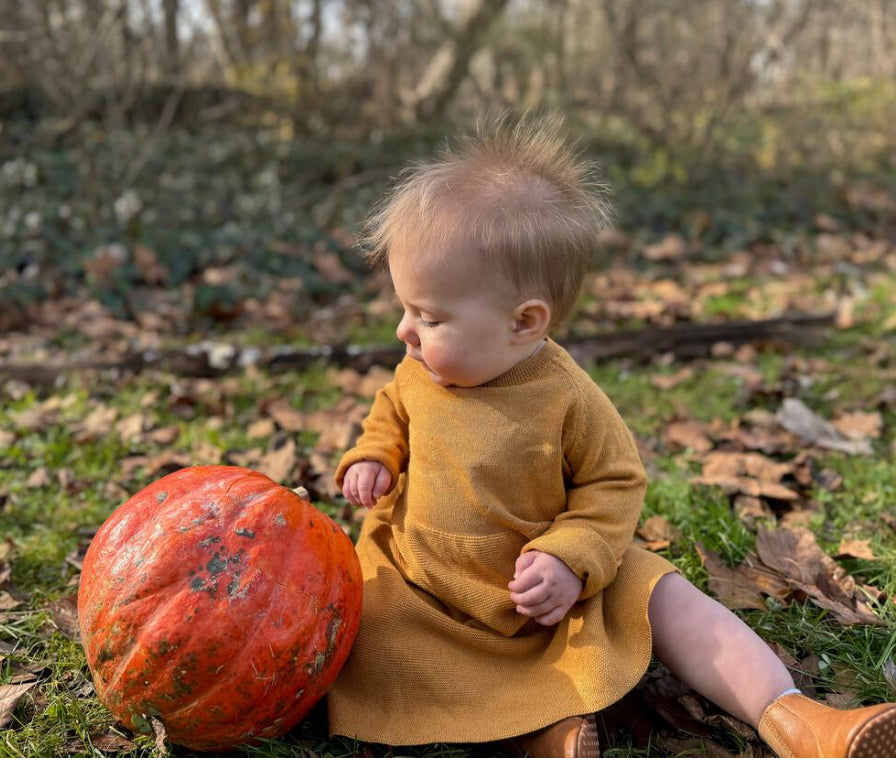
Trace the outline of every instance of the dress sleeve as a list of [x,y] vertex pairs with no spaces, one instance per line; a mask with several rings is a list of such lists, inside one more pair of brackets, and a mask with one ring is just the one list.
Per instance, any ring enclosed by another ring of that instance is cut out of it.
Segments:
[[356,444],[343,455],[337,467],[335,478],[338,488],[342,489],[345,472],[355,462],[368,460],[376,461],[386,466],[392,477],[390,491],[397,484],[399,475],[406,465],[409,451],[408,438],[408,414],[402,402],[397,378],[398,371],[395,378],[377,392],[370,412],[363,422],[363,432]]
[[545,533],[526,544],[522,551],[540,550],[558,557],[585,582],[579,600],[593,596],[607,586],[615,577],[623,556],[632,541],[642,506],[647,480],[633,437],[614,406],[597,386],[582,390],[576,403],[571,408],[564,426],[564,455],[570,474],[566,482],[567,509],[559,514]]

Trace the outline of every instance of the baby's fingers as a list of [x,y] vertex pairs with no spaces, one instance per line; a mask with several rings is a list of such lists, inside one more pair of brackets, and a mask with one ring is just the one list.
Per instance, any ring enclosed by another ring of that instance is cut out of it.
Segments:
[[[546,585],[542,583],[522,592],[511,592],[511,598],[518,606],[516,611],[521,611],[519,607],[533,607],[541,604],[547,601],[550,595]],[[523,614],[529,614],[524,612]]]
[[383,467],[382,466],[376,478],[373,490],[373,496],[374,500],[377,500],[387,492],[391,484],[392,480],[391,474],[387,468]]
[[547,613],[539,617],[534,618],[537,623],[547,626],[553,625],[561,621],[569,609],[570,608],[562,605],[556,607]]

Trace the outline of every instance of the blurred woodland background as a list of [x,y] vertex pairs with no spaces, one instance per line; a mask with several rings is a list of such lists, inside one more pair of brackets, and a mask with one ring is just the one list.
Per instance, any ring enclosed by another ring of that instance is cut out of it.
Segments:
[[[878,182],[890,183],[896,146],[896,8],[891,0],[163,0],[8,0],[0,4],[0,265],[20,274],[0,276],[0,328],[22,321],[11,314],[39,297],[67,291],[71,280],[95,282],[103,302],[127,310],[120,288],[134,281],[135,267],[111,267],[156,257],[176,285],[211,261],[227,263],[241,256],[262,269],[304,245],[339,251],[350,267],[354,258],[346,242],[388,178],[407,161],[429,153],[457,125],[469,124],[489,112],[553,109],[567,114],[573,131],[601,159],[617,193],[624,226],[649,226],[649,237],[676,231],[706,252],[724,240],[727,248],[768,236],[770,224],[789,226],[847,198],[862,219],[892,210]],[[237,283],[218,287],[220,301],[239,301]],[[288,269],[314,282],[315,274],[294,261]]]

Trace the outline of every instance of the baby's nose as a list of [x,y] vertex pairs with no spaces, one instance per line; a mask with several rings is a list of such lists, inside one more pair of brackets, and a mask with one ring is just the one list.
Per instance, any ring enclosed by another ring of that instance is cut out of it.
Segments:
[[407,344],[416,346],[419,342],[419,339],[412,327],[412,322],[409,316],[405,315],[400,322],[396,330],[396,334],[399,340]]

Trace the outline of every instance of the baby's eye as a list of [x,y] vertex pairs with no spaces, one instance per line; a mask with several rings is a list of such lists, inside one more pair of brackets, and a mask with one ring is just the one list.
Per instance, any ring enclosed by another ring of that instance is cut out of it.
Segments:
[[440,322],[436,321],[434,322],[425,320],[425,319],[419,316],[418,321],[423,327],[432,328],[438,326]]

